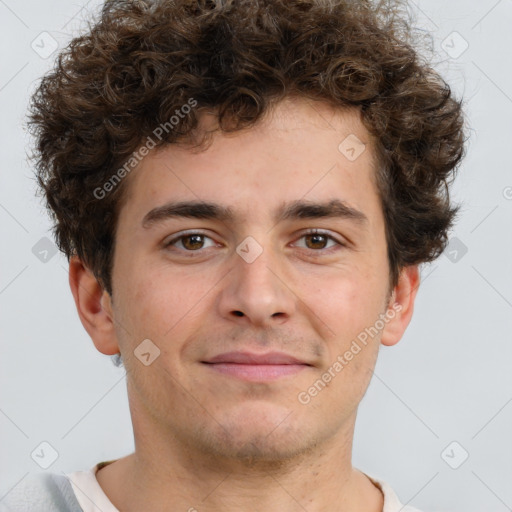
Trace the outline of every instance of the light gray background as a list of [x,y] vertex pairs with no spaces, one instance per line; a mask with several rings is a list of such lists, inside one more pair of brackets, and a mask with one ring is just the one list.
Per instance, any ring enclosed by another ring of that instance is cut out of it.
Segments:
[[[401,499],[424,511],[501,512],[512,509],[512,340],[512,149],[512,1],[429,0],[410,2],[418,27],[432,35],[436,66],[458,95],[465,98],[470,138],[467,155],[453,189],[453,197],[464,205],[455,229],[451,248],[434,263],[424,267],[413,320],[400,344],[382,348],[373,381],[360,407],[354,446],[354,465],[391,483]],[[68,285],[67,262],[63,256],[49,252],[44,263],[40,239],[51,236],[50,223],[40,200],[36,198],[31,166],[26,157],[29,140],[22,127],[28,99],[39,77],[51,66],[55,53],[46,59],[37,54],[51,48],[49,34],[63,47],[82,24],[81,20],[100,2],[0,0],[0,70],[1,154],[0,221],[2,237],[0,269],[1,354],[0,363],[0,499],[28,474],[42,471],[35,461],[48,461],[52,450],[39,444],[48,441],[59,456],[47,470],[56,473],[91,467],[98,462],[122,456],[134,450],[123,369],[115,368],[109,358],[97,352],[79,321]],[[449,467],[459,465],[467,452],[470,457],[456,469]]]

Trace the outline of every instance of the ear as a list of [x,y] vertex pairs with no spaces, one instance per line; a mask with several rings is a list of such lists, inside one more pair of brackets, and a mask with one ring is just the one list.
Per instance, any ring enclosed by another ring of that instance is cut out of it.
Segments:
[[107,355],[112,355],[120,352],[114,327],[111,298],[109,294],[104,290],[94,275],[82,262],[78,257],[74,256],[69,259],[69,282],[79,316],[83,326],[91,338],[98,351]]
[[389,300],[388,309],[386,315],[389,319],[382,332],[381,343],[387,346],[395,345],[402,337],[412,317],[414,307],[414,303],[420,282],[419,269],[418,265],[405,266],[401,271],[398,282],[393,291]]

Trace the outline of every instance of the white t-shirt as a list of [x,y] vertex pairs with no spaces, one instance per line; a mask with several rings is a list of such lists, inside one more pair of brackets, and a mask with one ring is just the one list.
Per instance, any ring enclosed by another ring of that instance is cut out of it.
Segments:
[[[97,480],[95,475],[99,468],[104,466],[107,463],[100,463],[90,469],[82,471],[77,471],[67,474],[76,498],[84,512],[119,512],[106,495]],[[390,485],[380,479],[365,473],[368,478],[382,491],[384,498],[383,512],[420,512],[417,508],[402,505]]]

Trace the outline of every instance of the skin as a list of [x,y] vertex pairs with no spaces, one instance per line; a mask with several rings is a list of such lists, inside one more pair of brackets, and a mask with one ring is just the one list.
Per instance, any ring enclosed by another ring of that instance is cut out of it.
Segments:
[[[98,482],[114,505],[121,511],[269,511],[382,511],[383,498],[379,489],[351,463],[352,445],[357,408],[369,384],[380,346],[398,343],[411,319],[419,278],[417,265],[403,268],[397,286],[390,290],[384,219],[374,179],[373,143],[356,110],[335,110],[323,103],[289,98],[281,102],[256,126],[231,134],[215,133],[208,149],[199,152],[178,144],[152,151],[128,177],[128,197],[120,213],[115,239],[112,298],[103,290],[94,276],[77,257],[70,260],[70,284],[81,321],[101,354],[121,352],[126,369],[128,393],[136,451],[97,471]],[[201,361],[234,349],[264,353],[275,349],[305,360],[311,364],[298,373],[267,382],[249,382],[213,371]],[[234,222],[172,217],[145,230],[140,223],[149,210],[173,200],[209,200],[234,208]],[[283,202],[300,199],[323,201],[339,198],[368,217],[366,225],[347,218],[297,219],[274,223],[271,215]],[[349,348],[358,335],[395,306],[393,318],[305,405],[297,399],[299,393],[309,389]],[[355,134],[367,147],[355,161],[350,161],[337,148],[349,134]],[[160,355],[147,367],[133,353],[143,339],[150,339],[160,349]],[[247,263],[235,250],[250,235],[264,250],[252,263]],[[163,244],[186,230],[198,230],[207,237],[195,241],[181,239],[167,248]],[[346,245],[342,246],[328,238],[316,241],[304,236],[305,230],[318,228]],[[200,128],[215,127],[214,115],[202,114]]]

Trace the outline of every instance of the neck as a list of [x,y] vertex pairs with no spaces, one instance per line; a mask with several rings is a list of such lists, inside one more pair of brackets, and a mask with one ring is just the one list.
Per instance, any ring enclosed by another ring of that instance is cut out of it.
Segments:
[[[337,436],[307,452],[287,460],[252,457],[248,456],[242,459],[224,458],[218,454],[206,453],[173,437],[166,436],[156,428],[134,424],[136,452],[105,467],[97,473],[99,483],[116,508],[125,512],[144,510],[163,512],[179,510],[194,512],[220,512],[265,510],[322,512],[354,512],[362,510],[369,512],[382,512],[383,498],[381,493],[364,474],[352,467],[351,458],[354,418]],[[137,436],[138,431],[145,434]]]

